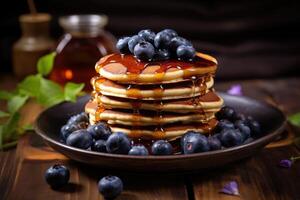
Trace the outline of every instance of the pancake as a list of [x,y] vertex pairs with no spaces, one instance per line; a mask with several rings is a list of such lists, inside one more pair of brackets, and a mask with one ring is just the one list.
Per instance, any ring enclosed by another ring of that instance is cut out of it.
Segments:
[[102,121],[108,121],[108,123],[115,124],[119,124],[137,126],[144,126],[161,124],[165,124],[181,122],[186,122],[184,123],[193,122],[206,122],[211,119],[215,117],[213,112],[193,113],[183,114],[181,115],[173,113],[174,114],[162,114],[164,113],[159,114],[153,113],[155,114],[136,114],[118,110],[119,111],[113,110],[105,110],[102,112],[98,112],[95,110],[90,110],[86,109],[86,112],[90,114],[93,118],[98,119]]
[[209,73],[214,74],[217,68],[217,63],[216,59],[211,56],[197,52],[194,62],[187,62],[175,60],[171,60],[155,62],[142,62],[136,59],[133,55],[112,54],[101,58],[96,64],[95,68],[98,73],[103,77],[110,80],[122,83],[141,84],[150,84],[165,83],[176,82],[184,80],[189,79],[193,76],[201,76]]
[[163,61],[153,61],[145,62],[137,60],[132,54],[113,54],[105,56],[98,61],[95,68],[100,75],[91,79],[91,83],[93,87],[92,99],[86,104],[85,109],[89,116],[90,123],[94,124],[100,121],[107,123],[113,132],[123,132],[133,139],[149,140],[163,139],[170,140],[174,140],[180,137],[188,131],[196,131],[207,135],[218,124],[214,114],[219,111],[223,104],[223,99],[218,96],[214,91],[213,87],[214,83],[214,77],[217,67],[217,61],[212,57],[208,55],[200,53],[196,53],[196,57],[191,61],[181,61],[177,59],[171,59]]
[[133,101],[124,100],[124,98],[111,97],[95,93],[93,97],[97,99],[96,101],[100,104],[107,109],[139,109],[150,110],[155,111],[159,109],[161,111],[170,111],[174,112],[183,113],[193,112],[201,109],[206,110],[209,112],[217,112],[222,107],[223,103],[223,99],[221,98],[212,91],[209,91],[207,94],[194,98],[170,100],[168,101],[160,101],[152,102],[146,101],[142,101],[131,100]]
[[130,126],[114,125],[110,125],[111,128],[113,132],[122,132],[126,134],[131,138],[155,139],[159,139],[174,140],[180,137],[186,133],[188,131],[195,131],[199,132],[203,134],[209,134],[212,129],[212,127],[215,127],[217,120],[213,119],[208,122],[209,123],[203,124],[199,123],[181,124],[171,124],[167,126],[158,128],[159,127],[134,127]]
[[179,84],[175,84],[173,83],[169,84],[151,85],[145,86],[125,84],[119,84],[110,80],[101,78],[96,78],[91,81],[95,91],[100,92],[104,95],[116,97],[120,97],[124,98],[135,99],[151,100],[160,99],[167,100],[172,99],[187,98],[197,96],[199,96],[208,92],[210,88],[212,88],[214,82],[212,76],[203,77],[194,82],[192,81],[186,81]]

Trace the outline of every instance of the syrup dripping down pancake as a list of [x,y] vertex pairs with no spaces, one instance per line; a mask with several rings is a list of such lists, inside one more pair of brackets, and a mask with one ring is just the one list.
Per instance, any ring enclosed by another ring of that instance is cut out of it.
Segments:
[[143,127],[135,126],[135,127],[123,125],[119,125],[111,124],[109,125],[111,128],[113,132],[122,132],[126,134],[131,138],[141,138],[146,140],[149,139],[155,139],[153,140],[159,139],[174,140],[180,137],[186,133],[188,131],[196,131],[206,135],[210,133],[216,125],[217,124],[217,120],[213,118],[206,123],[194,122],[189,123],[185,124],[179,123],[171,124],[164,126],[153,126]]
[[186,81],[179,83],[147,85],[147,86],[142,85],[120,84],[110,80],[103,78],[96,78],[91,81],[95,91],[108,96],[119,97],[133,99],[153,100],[157,99],[161,99],[166,100],[171,99],[186,98],[203,95],[203,94],[207,93],[209,89],[213,87],[214,82],[212,76],[206,76],[193,81]]
[[184,114],[172,113],[159,113],[161,114],[151,113],[145,114],[145,112],[141,113],[137,113],[127,112],[123,110],[105,110],[101,112],[97,112],[97,110],[92,110],[86,109],[86,111],[89,115],[91,117],[98,120],[105,121],[112,124],[119,124],[135,126],[143,126],[163,124],[168,124],[180,122],[206,122],[211,119],[215,117],[214,114],[216,112],[205,112],[207,111],[196,113],[188,113]]
[[216,59],[211,56],[197,52],[196,54],[195,61],[191,62],[187,62],[175,60],[171,60],[156,62],[142,62],[136,59],[133,55],[112,54],[101,58],[97,63],[95,67],[96,71],[103,77],[110,80],[122,83],[141,84],[150,84],[165,83],[176,82],[184,80],[189,79],[193,76],[201,76],[209,73],[214,74],[217,68],[217,63]]
[[182,99],[168,100],[162,101],[160,100],[152,102],[153,101],[133,100],[126,100],[123,98],[113,97],[102,95],[98,93],[94,93],[93,98],[97,99],[96,101],[100,104],[106,109],[137,109],[157,111],[157,110],[174,112],[183,113],[193,112],[197,110],[203,109],[204,110],[208,110],[208,112],[219,111],[223,104],[223,99],[216,94],[212,91],[209,91],[207,94],[193,98]]

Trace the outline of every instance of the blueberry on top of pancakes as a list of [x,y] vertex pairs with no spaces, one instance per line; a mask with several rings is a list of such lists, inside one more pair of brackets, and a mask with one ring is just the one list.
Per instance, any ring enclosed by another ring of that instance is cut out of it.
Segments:
[[195,56],[195,50],[191,42],[186,39],[182,37],[178,36],[177,32],[172,29],[165,29],[157,33],[149,29],[145,29],[138,32],[138,34],[131,37],[124,37],[119,39],[116,46],[121,54],[133,54],[138,60],[143,61],[160,61],[167,60],[173,58],[180,60],[187,61],[192,61]]

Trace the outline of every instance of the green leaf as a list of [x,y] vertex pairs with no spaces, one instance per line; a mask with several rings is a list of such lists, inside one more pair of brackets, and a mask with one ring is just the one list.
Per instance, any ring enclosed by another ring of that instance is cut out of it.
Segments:
[[15,94],[6,91],[0,90],[0,99],[7,100],[11,99],[14,95]]
[[34,130],[34,128],[32,124],[26,124],[21,127],[23,133],[24,130],[25,131],[30,131]]
[[0,110],[0,118],[7,117],[11,116],[10,115],[9,113],[5,112],[4,112]]
[[28,98],[28,96],[26,95],[16,95],[18,96],[14,96],[9,102],[8,100],[8,105],[7,103],[9,113],[14,113],[18,111],[26,102]]
[[42,78],[41,77],[40,86],[40,93],[37,100],[38,100],[39,103],[46,106],[51,106],[59,103],[63,101],[64,101],[64,94],[63,90],[60,85],[52,81]]
[[37,97],[39,95],[40,91],[40,83],[42,76],[38,74],[36,75],[31,75],[25,78],[22,82],[18,84],[18,90],[20,94],[28,95],[32,97]]
[[296,126],[300,126],[300,112],[289,116],[288,117],[288,121],[292,124]]
[[38,73],[44,76],[48,75],[51,71],[52,70],[55,56],[56,55],[55,52],[53,52],[44,56],[39,59],[37,65]]
[[84,87],[84,83],[78,84],[70,82],[69,82],[65,85],[64,92],[64,97],[66,101],[70,101],[75,102],[76,100],[77,95],[81,92]]
[[2,129],[2,142],[7,142],[5,141],[10,140],[16,136],[16,132],[18,125],[20,117],[20,114],[17,112],[16,112],[12,114],[6,124],[5,123]]

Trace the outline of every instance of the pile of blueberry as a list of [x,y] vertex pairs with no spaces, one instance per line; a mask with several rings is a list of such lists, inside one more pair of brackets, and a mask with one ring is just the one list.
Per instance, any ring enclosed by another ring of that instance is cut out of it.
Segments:
[[[215,115],[219,121],[212,135],[207,137],[198,132],[192,131],[188,131],[181,139],[181,150],[183,154],[189,154],[216,150],[235,146],[251,142],[255,137],[259,137],[261,133],[260,124],[251,117],[246,117],[242,114],[238,114],[232,107],[225,106]],[[126,134],[119,132],[113,133],[107,124],[103,122],[99,122],[94,125],[88,125],[88,116],[84,113],[80,113],[70,118],[66,124],[61,129],[61,138],[67,145],[83,149],[99,152],[117,154],[140,155],[149,155],[148,149],[143,145],[132,145],[131,141]],[[151,155],[170,155],[174,153],[172,145],[167,140],[156,140],[151,147]]]
[[[88,125],[89,118],[85,113],[81,113],[71,117],[67,122],[61,129],[61,140],[68,145],[79,148],[98,152],[118,154],[141,155],[149,155],[148,149],[143,145],[132,145],[131,141],[124,133],[120,132],[113,133],[107,124],[102,122],[92,125]],[[173,149],[170,143],[164,140],[157,140],[152,146],[151,151],[153,155],[169,155],[173,153]]]
[[188,131],[181,139],[181,146],[183,154],[189,154],[210,151],[222,149],[248,143],[252,141],[254,137],[259,137],[261,133],[261,129],[260,124],[251,117],[246,117],[242,114],[238,114],[232,107],[225,106],[215,115],[219,121],[217,125],[214,130],[214,134],[208,137],[194,131]]
[[[56,165],[51,166],[46,170],[45,174],[45,178],[46,182],[50,185],[52,189],[56,190],[61,188],[67,185],[69,181],[70,177],[70,172],[68,168],[66,166],[58,164],[54,164]],[[123,190],[123,184],[122,180],[118,177],[109,175],[110,176],[106,176],[99,180],[98,184],[98,188],[99,192],[103,195],[105,199],[113,199],[120,195]]]
[[157,61],[166,60],[172,58],[176,58],[180,60],[192,60],[195,56],[195,50],[191,42],[186,39],[182,37],[178,36],[177,32],[171,29],[165,29],[157,33],[156,33],[149,29],[144,29],[146,30],[141,30],[138,34],[130,37],[124,37],[119,39],[116,45],[117,49],[123,54],[132,54],[140,60],[145,61]]

